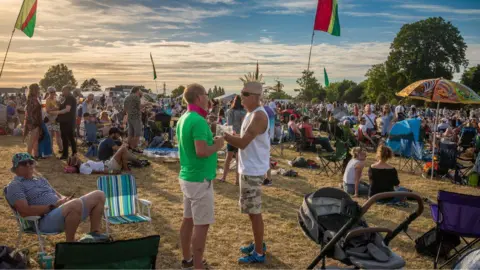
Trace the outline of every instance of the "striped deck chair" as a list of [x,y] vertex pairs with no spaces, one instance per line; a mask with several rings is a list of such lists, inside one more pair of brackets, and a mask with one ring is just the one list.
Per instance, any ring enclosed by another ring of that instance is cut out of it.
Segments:
[[[44,248],[45,242],[43,236],[48,235],[57,235],[63,232],[47,233],[41,232],[38,228],[38,223],[41,218],[40,216],[33,216],[23,217],[14,209],[11,204],[7,202],[12,210],[15,217],[17,221],[18,227],[18,236],[16,245],[15,249],[19,249],[23,233],[25,234],[37,235],[41,252],[45,252]],[[4,190],[3,190],[5,198],[7,197],[7,187],[4,187]]]
[[[115,225],[151,221],[151,207],[152,203],[150,201],[142,199],[138,199],[135,179],[133,175],[123,174],[125,175],[110,175],[100,176],[97,181],[97,185],[98,189],[104,192],[106,198],[105,207],[105,216],[107,235],[109,232],[108,224]],[[140,214],[138,211],[140,204],[142,205]]]

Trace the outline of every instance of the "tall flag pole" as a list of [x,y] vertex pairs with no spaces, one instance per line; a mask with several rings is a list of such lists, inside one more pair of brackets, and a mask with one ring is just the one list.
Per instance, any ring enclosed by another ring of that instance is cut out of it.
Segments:
[[340,23],[338,13],[338,4],[337,0],[318,0],[317,8],[313,30],[312,34],[310,51],[309,56],[307,70],[308,75],[310,67],[311,56],[313,45],[315,30],[327,32],[334,36],[340,36]]
[[157,77],[155,65],[153,59],[152,53],[150,53],[151,63],[152,61],[153,73],[156,86],[156,92],[158,96],[158,89],[157,80],[156,82]]
[[24,0],[23,2],[11,35],[10,40],[8,44],[6,52],[0,72],[0,78],[1,78],[6,60],[8,54],[12,39],[14,35],[16,29],[18,29],[25,33],[30,39],[33,36],[36,23],[36,18],[37,4],[38,0]]

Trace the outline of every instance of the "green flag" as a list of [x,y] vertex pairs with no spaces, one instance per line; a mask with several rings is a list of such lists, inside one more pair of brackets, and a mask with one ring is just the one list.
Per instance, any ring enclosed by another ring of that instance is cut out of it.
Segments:
[[151,60],[153,68],[154,81],[155,79],[156,81],[157,77],[156,70],[152,55],[150,52],[150,54]]
[[328,87],[329,85],[329,80],[327,72],[325,68],[324,67],[324,72],[325,86]]

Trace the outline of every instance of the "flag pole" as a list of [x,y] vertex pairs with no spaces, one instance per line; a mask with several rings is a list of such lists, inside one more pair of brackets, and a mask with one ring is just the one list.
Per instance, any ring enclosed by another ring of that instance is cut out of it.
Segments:
[[156,89],[156,93],[158,96],[158,89],[157,80],[155,80]]
[[1,70],[0,71],[0,79],[2,76],[4,67],[7,57],[12,40],[16,29],[16,25],[19,17],[20,15],[20,11],[22,10],[25,3],[23,0],[21,8],[17,16],[17,18],[14,25],[10,39],[9,43],[8,44],[5,56],[3,61]]
[[312,32],[311,43],[309,55],[308,62],[307,71],[307,75],[308,73],[310,68],[311,58],[312,50],[313,46],[314,36],[315,31],[313,30]]
[[0,79],[2,76],[4,67],[6,60],[9,50],[12,40],[13,36],[15,32],[15,27],[14,27],[11,35],[10,40],[8,44],[7,48],[3,62],[2,67],[0,71]]

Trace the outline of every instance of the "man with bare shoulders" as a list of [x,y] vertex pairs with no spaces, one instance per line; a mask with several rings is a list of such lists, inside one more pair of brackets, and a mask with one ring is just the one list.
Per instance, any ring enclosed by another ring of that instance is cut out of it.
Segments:
[[247,246],[241,247],[240,251],[247,255],[239,259],[239,263],[265,263],[265,258],[266,246],[263,242],[264,234],[264,225],[261,210],[261,187],[264,180],[264,176],[270,168],[270,141],[268,123],[268,115],[261,103],[262,85],[257,82],[249,82],[245,84],[241,93],[242,103],[247,112],[241,127],[241,133],[237,136],[225,134],[225,140],[230,144],[239,149],[238,168],[240,176],[240,202],[241,212],[249,215],[252,227],[254,238],[254,242]]

